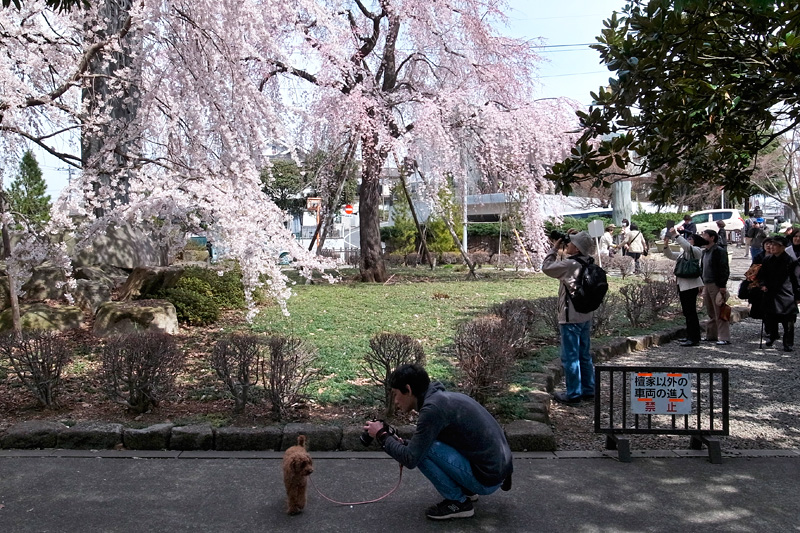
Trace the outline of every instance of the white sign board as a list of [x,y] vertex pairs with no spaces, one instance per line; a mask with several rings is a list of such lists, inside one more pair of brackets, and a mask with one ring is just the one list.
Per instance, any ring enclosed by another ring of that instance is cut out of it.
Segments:
[[656,414],[679,415],[692,414],[692,381],[691,374],[686,373],[654,372],[636,372],[631,374],[630,392],[631,410],[632,414]]
[[596,239],[602,236],[604,232],[604,222],[601,220],[594,220],[588,223],[587,228],[588,232],[591,237]]

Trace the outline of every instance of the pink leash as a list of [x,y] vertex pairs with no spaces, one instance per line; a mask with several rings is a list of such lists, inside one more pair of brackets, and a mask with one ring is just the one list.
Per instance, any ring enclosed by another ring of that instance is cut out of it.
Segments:
[[319,495],[330,502],[340,505],[350,505],[350,506],[366,504],[375,503],[384,499],[391,495],[401,484],[402,478],[403,467],[401,464],[398,482],[389,492],[379,498],[367,501],[351,502],[341,502],[330,498],[321,492],[317,487],[313,480],[313,476],[309,476],[309,479],[312,485]]

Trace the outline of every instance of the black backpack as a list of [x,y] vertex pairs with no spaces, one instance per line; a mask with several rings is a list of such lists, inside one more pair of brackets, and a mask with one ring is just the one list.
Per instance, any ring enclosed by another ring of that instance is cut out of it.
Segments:
[[575,310],[581,313],[588,313],[594,311],[601,305],[608,290],[608,286],[606,273],[604,269],[594,263],[593,258],[589,257],[585,259],[577,257],[570,257],[582,265],[580,273],[576,281],[576,290],[571,294],[567,290],[567,294],[572,303]]

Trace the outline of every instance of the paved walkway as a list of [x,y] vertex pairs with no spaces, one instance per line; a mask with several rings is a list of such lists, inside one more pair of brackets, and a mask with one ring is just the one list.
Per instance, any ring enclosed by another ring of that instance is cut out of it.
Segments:
[[[677,532],[682,531],[729,532],[800,531],[797,481],[800,477],[800,450],[756,451],[737,457],[726,457],[720,466],[709,463],[705,451],[648,452],[625,464],[602,452],[516,453],[513,490],[481,498],[476,505],[476,517],[442,523],[428,521],[423,510],[440,499],[427,481],[416,470],[405,471],[400,489],[380,503],[353,507],[331,504],[312,491],[305,513],[295,517],[286,516],[278,452],[247,453],[173,452],[140,453],[107,451],[102,452],[46,451],[5,451],[0,454],[0,531],[12,533],[35,532],[265,532],[282,531],[365,532],[369,531],[608,532]],[[342,500],[365,500],[379,497],[397,483],[398,464],[381,453],[319,453],[315,454],[315,483],[331,497]]]

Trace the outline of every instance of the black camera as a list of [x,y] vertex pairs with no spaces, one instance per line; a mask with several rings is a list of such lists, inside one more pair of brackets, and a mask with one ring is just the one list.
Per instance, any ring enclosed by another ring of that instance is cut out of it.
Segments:
[[[379,421],[383,424],[383,428],[378,433],[385,431],[388,436],[396,436],[397,434],[396,429],[382,420],[371,420],[374,422]],[[364,430],[360,436],[360,441],[365,447],[371,445],[374,439],[367,430]]]
[[549,239],[552,241],[562,240],[562,243],[566,245],[570,242],[571,235],[566,233],[561,232],[557,230],[553,230],[549,235]]

